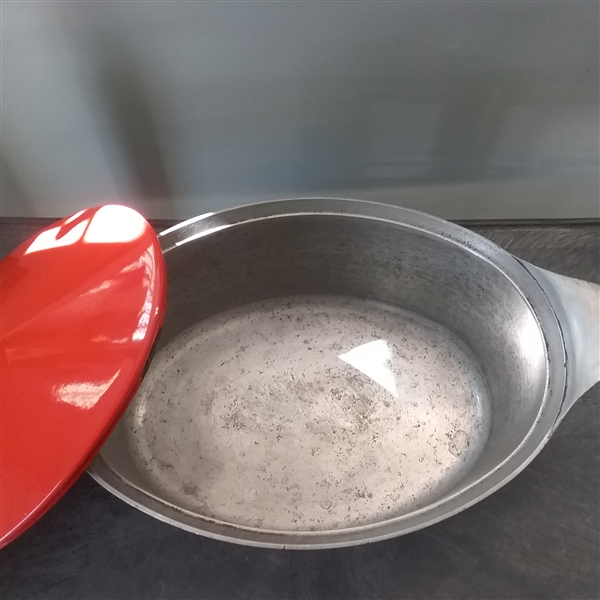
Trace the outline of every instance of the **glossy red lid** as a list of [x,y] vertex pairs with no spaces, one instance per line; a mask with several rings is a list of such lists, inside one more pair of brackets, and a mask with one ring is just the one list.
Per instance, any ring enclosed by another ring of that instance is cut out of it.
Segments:
[[1,261],[1,333],[0,546],[4,546],[27,528],[55,503],[86,467],[121,416],[138,385],[164,316],[166,285],[165,267],[159,243],[152,228],[137,212],[122,206],[111,205],[82,211],[47,228],[20,246]]

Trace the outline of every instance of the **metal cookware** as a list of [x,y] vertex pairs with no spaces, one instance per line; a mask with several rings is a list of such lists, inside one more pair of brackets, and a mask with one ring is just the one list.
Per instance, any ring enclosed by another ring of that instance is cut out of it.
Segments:
[[599,380],[599,286],[541,270],[507,253],[489,241],[454,224],[413,211],[359,201],[306,199],[265,203],[204,215],[165,231],[160,237],[168,272],[167,314],[156,354],[132,404],[92,464],[90,472],[101,484],[137,508],[176,526],[216,538],[260,546],[310,548],[351,545],[400,535],[438,522],[486,497],[520,472],[542,448],[575,400]]

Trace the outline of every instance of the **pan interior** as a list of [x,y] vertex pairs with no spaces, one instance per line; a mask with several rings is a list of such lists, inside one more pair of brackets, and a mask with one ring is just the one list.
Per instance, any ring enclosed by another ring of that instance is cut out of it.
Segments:
[[163,238],[168,277],[167,313],[156,354],[137,396],[101,450],[93,468],[97,478],[122,497],[154,515],[196,532],[248,543],[304,547],[355,542],[407,531],[455,511],[462,497],[489,492],[494,472],[516,453],[538,422],[547,388],[546,342],[527,298],[495,261],[496,251],[469,238],[462,244],[413,226],[352,215],[302,213],[257,219],[254,207],[212,217],[209,230],[203,231],[204,221],[187,223]]
[[295,295],[249,303],[214,315],[190,327],[171,340],[157,354],[123,423],[131,458],[152,493],[195,514],[239,526],[280,531],[320,531],[353,527],[393,518],[434,502],[463,479],[483,453],[490,429],[492,407],[480,366],[464,343],[448,329],[416,313],[373,300],[333,295]]

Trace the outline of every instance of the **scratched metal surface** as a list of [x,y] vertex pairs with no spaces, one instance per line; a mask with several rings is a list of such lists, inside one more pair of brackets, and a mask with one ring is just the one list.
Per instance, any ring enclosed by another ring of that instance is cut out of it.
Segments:
[[[1,594],[3,598],[427,598],[511,599],[598,598],[600,594],[600,445],[599,385],[580,398],[543,451],[523,473],[489,498],[457,516],[422,531],[380,543],[343,549],[306,552],[287,552],[242,547],[199,537],[160,523],[118,500],[85,475],[48,514],[0,554]],[[471,228],[532,263],[563,274],[599,282],[600,227],[596,224],[527,225],[490,224],[472,224]],[[0,220],[3,255],[46,223],[39,220]]]
[[158,497],[194,513],[253,530],[257,536],[266,529],[298,534],[346,529],[377,523],[433,503],[468,474],[486,448],[491,422],[491,399],[477,360],[455,334],[420,315],[378,302],[349,297],[309,295],[273,299],[246,304],[202,320],[157,351],[134,401],[120,422],[134,466]]

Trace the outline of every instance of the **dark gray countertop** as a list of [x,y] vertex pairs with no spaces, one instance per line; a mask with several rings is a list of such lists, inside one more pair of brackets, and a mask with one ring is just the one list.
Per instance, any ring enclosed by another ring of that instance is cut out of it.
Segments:
[[[171,527],[137,511],[101,488],[86,473],[40,521],[0,553],[1,593],[2,599],[31,598],[107,599],[112,598],[268,598],[501,599],[548,600],[558,598],[597,599],[600,595],[600,435],[599,386],[595,386],[574,406],[542,452],[523,473],[492,496],[449,520],[410,535],[369,545],[333,550],[309,551],[282,551],[250,548],[207,539]],[[558,273],[600,282],[600,226],[596,224],[491,224],[469,224],[473,229],[522,258]],[[4,219],[0,221],[2,256],[46,223],[40,220]]]

